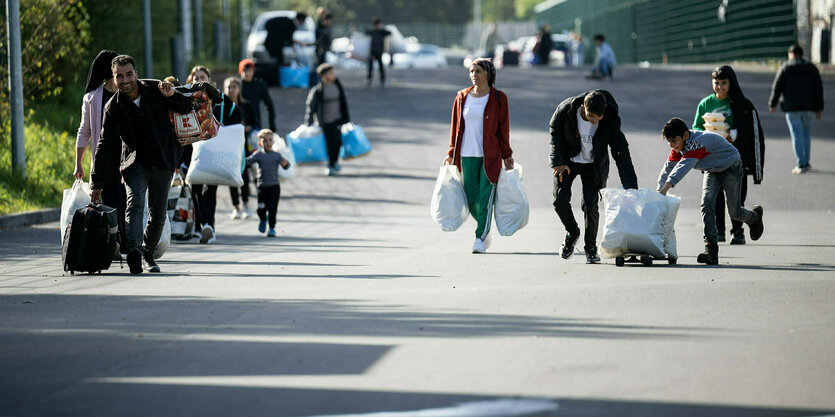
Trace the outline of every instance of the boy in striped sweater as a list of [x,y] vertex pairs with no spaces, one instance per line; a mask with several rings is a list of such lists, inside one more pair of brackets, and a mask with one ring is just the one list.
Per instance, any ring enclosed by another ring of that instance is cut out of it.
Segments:
[[740,199],[741,182],[744,173],[740,156],[736,148],[723,137],[714,133],[690,130],[681,118],[672,118],[663,127],[662,134],[672,149],[667,161],[662,168],[658,181],[658,192],[665,194],[673,187],[678,184],[691,169],[703,170],[705,176],[701,204],[701,211],[704,227],[705,252],[698,255],[697,262],[712,265],[718,264],[718,253],[717,232],[715,216],[715,204],[718,192],[723,188],[726,196],[728,212],[731,218],[748,224],[751,240],[758,240],[763,232],[763,208],[756,204],[751,211],[741,206]]

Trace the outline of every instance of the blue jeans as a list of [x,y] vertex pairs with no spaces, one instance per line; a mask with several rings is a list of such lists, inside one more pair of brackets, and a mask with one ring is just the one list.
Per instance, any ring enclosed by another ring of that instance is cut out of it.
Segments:
[[593,69],[593,73],[597,73],[603,76],[608,76],[612,75],[612,72],[614,68],[614,64],[611,60],[607,59],[600,59],[597,65]]
[[717,243],[717,232],[715,208],[718,193],[724,188],[727,205],[727,209],[731,219],[740,221],[749,225],[758,219],[756,213],[741,206],[741,188],[744,177],[744,170],[741,161],[722,172],[705,172],[703,182],[703,193],[701,203],[701,210],[704,227],[704,240],[708,243]]
[[792,111],[784,113],[792,136],[793,146],[797,161],[797,166],[802,168],[809,165],[811,138],[811,123],[814,117],[814,112],[810,111]]
[[[167,214],[167,203],[169,190],[173,172],[167,168],[160,168],[148,169],[135,162],[122,172],[125,183],[127,197],[126,220],[126,231],[128,247],[128,251],[142,249],[144,234],[144,253],[153,254],[160,239]],[[146,193],[149,210],[149,216],[147,225],[143,224],[144,210],[146,202]]]

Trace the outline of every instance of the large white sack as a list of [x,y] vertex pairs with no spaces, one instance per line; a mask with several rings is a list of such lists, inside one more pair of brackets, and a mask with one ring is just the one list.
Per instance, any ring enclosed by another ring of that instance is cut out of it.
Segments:
[[667,212],[664,223],[668,233],[665,239],[665,251],[670,258],[678,258],[677,251],[677,242],[675,232],[675,227],[674,227],[681,201],[681,198],[670,194],[666,194]]
[[278,175],[279,179],[291,179],[294,175],[294,170],[296,163],[294,154],[292,148],[288,145],[286,141],[277,134],[274,134],[274,150],[282,155],[291,165],[286,169],[279,166],[278,169]]
[[665,221],[668,211],[667,198],[654,190],[644,188],[636,190],[612,189],[602,189],[605,206],[605,216],[604,235],[601,244],[601,255],[610,258],[621,256],[628,252],[647,254],[657,258],[665,258],[665,240],[669,234],[668,226]]
[[322,128],[318,124],[314,124],[309,126],[305,124],[300,124],[295,130],[290,133],[292,136],[300,139],[304,139],[313,137],[318,136],[322,134]]
[[460,173],[455,165],[445,165],[440,167],[430,204],[430,213],[433,220],[442,227],[443,231],[453,231],[458,229],[466,220],[469,215],[469,210],[465,191]]
[[529,217],[529,203],[522,184],[522,165],[518,163],[514,163],[514,168],[510,170],[501,169],[497,185],[494,210],[495,225],[501,236],[509,236],[522,228],[528,223]]
[[244,126],[239,124],[221,126],[216,137],[210,140],[196,142],[192,145],[193,149],[192,159],[187,173],[186,180],[189,184],[197,184],[220,185],[239,187],[243,185],[242,173],[244,144],[245,139],[244,132]]
[[72,221],[73,215],[77,210],[86,206],[91,202],[90,195],[91,192],[89,184],[77,179],[70,188],[63,191],[62,205],[60,215],[60,231],[61,243],[63,246],[64,238],[64,234],[68,225]]

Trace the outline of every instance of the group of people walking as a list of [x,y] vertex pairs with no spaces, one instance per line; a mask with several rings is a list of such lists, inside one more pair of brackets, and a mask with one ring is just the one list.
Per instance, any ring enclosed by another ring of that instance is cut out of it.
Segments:
[[[701,208],[705,249],[697,258],[698,263],[713,265],[718,263],[718,243],[725,241],[725,208],[731,219],[731,244],[746,244],[743,225],[748,225],[750,239],[758,240],[764,232],[763,207],[757,204],[750,210],[744,207],[749,176],[756,185],[762,183],[765,146],[763,131],[755,106],[744,95],[734,70],[725,64],[711,73],[713,92],[698,103],[693,125],[689,126],[680,118],[674,117],[665,123],[661,134],[672,149],[658,176],[656,190],[663,195],[676,186],[692,168],[704,172]],[[618,112],[618,105],[612,94],[605,90],[592,90],[564,100],[557,107],[550,121],[550,163],[553,173],[553,206],[567,233],[559,255],[564,259],[572,257],[581,233],[584,237],[584,251],[587,263],[598,263],[597,234],[599,223],[599,191],[607,185],[611,153],[618,170],[621,185],[626,189],[638,189],[638,182]],[[490,244],[491,212],[499,170],[513,168],[513,154],[509,138],[508,100],[502,91],[495,88],[496,71],[490,59],[473,60],[469,70],[472,86],[458,92],[453,103],[449,143],[444,164],[454,164],[461,173],[470,212],[477,222],[472,253],[484,253]],[[789,60],[777,75],[769,105],[772,111],[780,98],[792,133],[799,165],[791,172],[802,173],[809,169],[808,121],[813,113],[820,117],[823,104],[821,78],[814,66],[802,60],[802,50],[796,45],[789,49]],[[582,185],[582,209],[586,228],[582,233],[571,208],[572,184],[579,175]],[[704,123],[707,113],[720,120],[723,125]]]
[[[161,271],[153,257],[166,220],[169,189],[175,174],[185,177],[192,159],[192,144],[181,145],[171,125],[169,113],[187,114],[193,111],[191,100],[176,89],[180,81],[171,76],[162,81],[139,78],[134,58],[103,49],[91,64],[77,138],[74,177],[84,179],[83,157],[89,147],[92,157],[90,173],[91,200],[117,209],[119,221],[119,257],[124,255],[132,274]],[[280,195],[277,170],[289,168],[289,162],[274,150],[275,110],[265,82],[255,77],[254,61],[245,58],[239,65],[239,76],[223,79],[220,99],[213,102],[212,113],[221,126],[243,124],[246,138],[242,152],[247,167],[257,166],[258,231],[269,237],[276,236],[276,213]],[[329,151],[329,167],[334,172],[339,171],[340,126],[350,121],[345,94],[332,66],[324,64],[317,68],[322,81],[311,89],[307,103],[305,121],[310,125],[317,123],[323,127]],[[195,213],[195,233],[205,245],[216,240],[215,222],[218,184],[191,184]],[[230,188],[233,209],[231,215],[232,219],[249,218],[250,176],[248,168],[242,174],[244,186]],[[214,89],[211,72],[206,66],[194,66],[184,83]],[[269,120],[261,121],[261,105],[268,109]],[[147,223],[143,218],[147,209]],[[270,129],[261,129],[267,123]]]

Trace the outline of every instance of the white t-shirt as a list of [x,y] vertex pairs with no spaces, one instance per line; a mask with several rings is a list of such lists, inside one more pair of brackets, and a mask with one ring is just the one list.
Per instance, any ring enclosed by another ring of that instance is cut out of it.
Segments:
[[483,97],[476,98],[471,95],[468,96],[465,102],[463,115],[464,117],[465,127],[461,149],[461,157],[484,157],[483,144],[483,131],[484,121],[483,123],[484,111],[489,97],[489,93]]
[[133,100],[133,103],[138,107],[140,107],[141,99],[141,95],[136,98],[138,99]]
[[599,124],[592,124],[582,118],[581,113],[582,109],[578,109],[577,116],[578,126],[581,142],[581,152],[576,156],[569,159],[573,162],[578,163],[590,163],[594,162],[593,148],[593,144],[592,140]]

